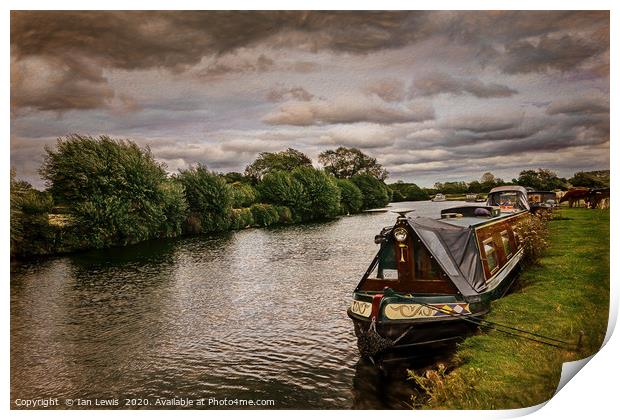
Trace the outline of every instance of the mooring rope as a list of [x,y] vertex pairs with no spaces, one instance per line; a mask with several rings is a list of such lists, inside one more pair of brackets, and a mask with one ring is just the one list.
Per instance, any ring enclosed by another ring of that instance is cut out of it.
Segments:
[[[460,318],[465,321],[483,327],[489,327],[505,334],[562,349],[573,351],[579,349],[581,342],[581,333],[578,343],[570,343],[566,341],[521,329],[490,321],[471,315],[465,315],[457,312],[452,309],[439,308],[422,302],[416,302],[416,303],[453,317]],[[527,334],[533,336],[538,337],[561,344],[556,344],[534,338],[522,334]],[[502,329],[505,328],[522,333],[520,334]]]

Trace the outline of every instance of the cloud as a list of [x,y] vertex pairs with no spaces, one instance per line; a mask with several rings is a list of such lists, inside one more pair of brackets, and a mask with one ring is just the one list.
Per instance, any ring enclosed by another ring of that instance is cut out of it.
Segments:
[[288,100],[307,101],[312,100],[315,96],[302,87],[298,86],[291,87],[277,86],[270,89],[265,98],[270,102],[280,102]]
[[608,114],[610,109],[609,106],[609,99],[598,96],[596,97],[584,97],[564,99],[557,100],[550,104],[546,110],[547,115],[568,114]]
[[387,124],[411,122],[419,122],[434,119],[435,115],[433,107],[426,103],[413,103],[397,106],[389,105],[382,101],[362,100],[356,98],[349,97],[338,99],[334,101],[290,102],[283,104],[278,110],[267,115],[263,118],[263,122],[272,125],[291,125],[302,126],[366,122],[382,124]]
[[71,109],[91,109],[109,106],[111,100],[114,96],[114,91],[109,87],[108,82],[100,68],[88,60],[74,58],[70,59],[29,57],[19,61],[11,60],[11,103],[12,111],[16,112],[19,108],[30,108],[45,111],[65,111]]
[[236,54],[232,54],[223,57],[219,57],[202,69],[196,72],[196,76],[200,78],[216,78],[232,74],[245,73],[262,73],[270,70],[274,68],[275,64],[274,60],[261,53],[257,58],[248,59]]
[[536,72],[544,72],[550,70],[568,71],[573,70],[588,59],[605,51],[609,48],[609,44],[594,42],[568,35],[557,38],[546,36],[541,37],[536,44],[527,40],[517,41],[506,46],[506,52],[500,62],[500,66],[503,71],[510,74]]
[[518,93],[516,90],[512,89],[507,86],[495,83],[484,83],[477,79],[464,79],[456,78],[446,74],[440,73],[417,79],[414,81],[411,92],[413,96],[432,96],[444,93],[459,95],[469,94],[481,98],[489,98],[508,97]]
[[323,134],[319,137],[318,144],[339,146],[354,147],[365,149],[388,147],[393,145],[401,130],[394,129],[392,126],[368,123],[359,123],[357,124],[338,125],[330,128]]
[[441,125],[445,128],[450,128],[456,130],[465,130],[477,133],[490,132],[514,128],[520,125],[523,119],[523,115],[518,115],[514,116],[510,115],[496,115],[463,115],[444,120]]
[[367,95],[374,95],[388,102],[400,102],[406,98],[405,84],[402,80],[394,79],[381,79],[373,82],[367,85],[363,90]]
[[347,12],[245,11],[81,11],[13,11],[11,15],[11,40],[19,57],[72,51],[78,54],[98,57],[109,66],[126,69],[161,67],[175,67],[196,64],[205,56],[225,54],[239,48],[267,41],[275,46],[296,45],[312,50],[323,49],[346,52],[361,53],[402,46],[420,37],[423,31],[411,31],[417,25],[421,28],[427,20],[427,14],[422,12]]

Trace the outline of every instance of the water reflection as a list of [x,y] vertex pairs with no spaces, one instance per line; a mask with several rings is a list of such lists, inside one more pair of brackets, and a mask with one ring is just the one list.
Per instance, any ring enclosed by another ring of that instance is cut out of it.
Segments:
[[[384,226],[393,223],[395,216],[391,212],[342,218],[332,222],[268,229],[254,229],[216,236],[152,242],[37,261],[11,267],[11,399],[47,396],[63,398],[160,397],[275,399],[275,408],[401,408],[411,393],[411,385],[404,380],[405,365],[397,375],[387,375],[359,361],[352,326],[346,315],[351,293],[376,251],[373,236]],[[456,203],[414,203],[419,215],[435,215],[442,208]]]

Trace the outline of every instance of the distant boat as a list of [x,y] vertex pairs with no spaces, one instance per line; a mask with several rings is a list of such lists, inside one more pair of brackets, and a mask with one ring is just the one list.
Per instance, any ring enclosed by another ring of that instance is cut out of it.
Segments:
[[411,356],[417,349],[457,341],[472,331],[472,324],[466,318],[484,316],[490,309],[490,302],[502,297],[512,284],[515,271],[524,253],[523,239],[515,228],[518,223],[530,216],[530,206],[525,188],[518,186],[505,186],[492,189],[485,204],[454,207],[442,210],[440,219],[423,217],[411,218],[402,210],[394,225],[383,228],[375,238],[380,248],[355,290],[348,315],[352,319],[360,353],[365,357],[387,361]]
[[528,200],[531,207],[535,210],[543,208],[548,208],[552,209],[560,207],[555,192],[551,191],[527,191]]
[[447,200],[445,195],[440,193],[439,193],[435,195],[435,197],[430,201],[437,202],[441,201],[445,201]]

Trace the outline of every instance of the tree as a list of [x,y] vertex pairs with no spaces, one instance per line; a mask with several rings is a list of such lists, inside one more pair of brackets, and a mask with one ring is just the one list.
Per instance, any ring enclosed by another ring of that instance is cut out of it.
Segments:
[[361,190],[350,180],[343,179],[339,179],[337,182],[340,190],[341,198],[340,205],[342,214],[353,214],[358,212],[361,210],[363,203],[363,198]]
[[231,189],[224,178],[210,171],[204,165],[199,165],[189,169],[180,171],[176,178],[183,186],[185,190],[185,194],[189,208],[191,221],[197,225],[190,228],[194,232],[204,232],[221,231],[229,228],[233,199]]
[[387,186],[392,190],[392,201],[419,201],[428,200],[429,196],[426,191],[422,190],[419,186],[414,183],[405,183],[401,181]]
[[548,169],[539,168],[538,170],[525,170],[521,171],[518,178],[513,180],[513,182],[524,187],[529,187],[538,190],[552,190],[565,187],[566,180],[558,177],[555,172]]
[[232,196],[232,204],[233,208],[237,208],[248,207],[255,203],[258,197],[258,193],[255,188],[248,184],[240,182],[235,182],[230,184]]
[[495,182],[495,177],[491,172],[487,172],[483,174],[480,181],[483,184],[494,184]]
[[498,185],[498,181],[492,173],[488,172],[487,172],[482,175],[482,176],[480,180],[481,190],[481,192],[489,192],[490,190]]
[[260,195],[260,199],[265,202],[277,205],[289,207],[292,211],[295,219],[300,220],[305,208],[307,202],[303,185],[295,178],[290,173],[281,171],[274,171],[266,174],[257,186]]
[[605,171],[576,172],[573,177],[568,180],[571,185],[575,187],[602,188],[610,186],[610,170],[603,170]]
[[351,178],[351,181],[361,190],[363,197],[363,208],[366,209],[383,207],[388,204],[390,197],[387,187],[384,182],[369,174],[360,174]]
[[301,217],[305,220],[314,220],[319,219],[332,218],[339,214],[341,197],[340,192],[335,178],[324,171],[311,167],[298,167],[292,173],[293,178],[297,180],[303,187],[306,204],[303,208]]
[[321,170],[310,167],[298,167],[290,173],[281,171],[267,173],[257,187],[260,193],[261,199],[269,203],[290,208],[296,220],[312,220],[333,217],[338,214],[340,207],[340,191],[336,183],[336,179]]
[[232,184],[233,183],[237,182],[246,183],[250,181],[250,179],[242,174],[238,172],[229,172],[223,175],[227,182]]
[[312,167],[312,162],[310,158],[301,152],[292,148],[288,148],[287,150],[279,152],[262,152],[254,162],[246,167],[245,171],[245,175],[250,178],[255,182],[259,181],[268,173],[275,171],[285,171],[289,172],[298,167],[308,166]]
[[378,163],[376,159],[365,154],[360,150],[356,148],[351,148],[339,147],[335,150],[327,150],[319,154],[319,161],[324,167],[327,172],[340,179],[350,179],[357,175],[366,174],[370,175],[382,181],[387,178],[388,172]]
[[[90,244],[95,247],[133,243],[160,236],[163,231],[170,231],[170,227],[161,225],[171,220],[166,216],[166,208],[170,206],[180,209],[183,205],[180,194],[167,191],[167,177],[164,165],[155,161],[149,149],[140,147],[131,141],[112,139],[106,136],[95,138],[89,136],[73,135],[58,139],[55,149],[47,147],[43,165],[40,171],[55,201],[68,204],[78,226],[82,229]],[[173,204],[167,200],[177,200]]]
[[479,182],[475,180],[473,181],[471,181],[468,185],[467,192],[472,193],[479,193],[483,192],[482,184]]

